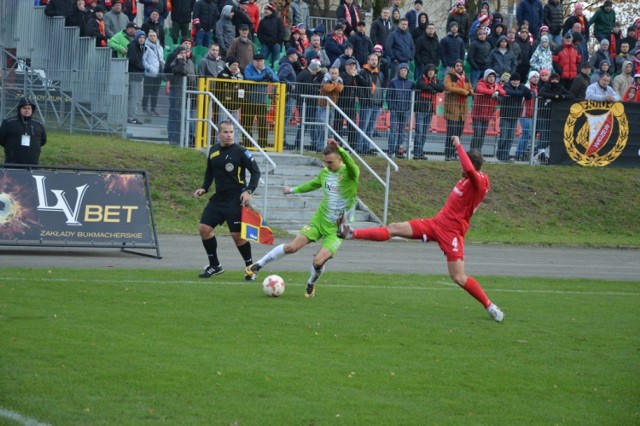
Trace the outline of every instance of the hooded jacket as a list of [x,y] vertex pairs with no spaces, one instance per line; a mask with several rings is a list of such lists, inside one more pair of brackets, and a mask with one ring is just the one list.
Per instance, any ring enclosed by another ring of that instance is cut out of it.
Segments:
[[[415,87],[415,83],[409,79],[409,65],[406,63],[401,63],[397,68],[397,76],[390,81],[387,92],[387,100],[389,111],[395,111],[399,112],[404,111],[409,111],[411,107],[411,93]],[[407,69],[407,77],[401,78],[399,72],[403,69]]]
[[490,53],[489,63],[488,66],[495,71],[499,79],[504,73],[512,74],[515,72],[517,63],[516,58],[511,49],[511,45],[507,42],[506,51],[504,52],[500,51],[499,47],[500,41],[507,40],[507,36],[501,36],[498,40],[498,44]]
[[[622,97],[624,96],[628,88],[634,84],[633,71],[633,64],[629,61],[624,61],[622,68],[621,73],[613,79],[612,86],[617,93]],[[626,74],[626,69],[627,65],[631,65],[631,72]]]
[[[506,93],[503,87],[498,82],[498,77],[493,69],[487,69],[484,73],[483,78],[478,81],[476,86],[471,116],[474,121],[488,121],[494,116],[500,97],[504,97]],[[487,77],[492,74],[496,75],[496,81],[491,84],[487,82]]]
[[163,72],[164,66],[164,51],[158,39],[154,44],[148,38],[145,42],[146,48],[143,55],[142,60],[144,67],[144,74],[148,77],[156,77]]
[[444,90],[444,85],[438,81],[437,72],[435,73],[433,78],[429,78],[427,74],[429,70],[437,71],[437,67],[433,64],[426,64],[424,72],[422,76],[419,76],[416,82],[416,88],[420,91],[416,98],[416,111],[422,113],[433,113],[433,102],[435,98],[434,95],[437,93],[442,93]]
[[[2,122],[0,129],[0,145],[4,147],[5,163],[20,164],[39,164],[39,159],[41,151],[41,147],[45,145],[47,141],[47,137],[44,125],[31,117],[27,118],[20,115],[20,109],[26,105],[32,105],[34,115],[36,111],[36,105],[30,102],[25,98],[21,98],[18,104],[16,117],[10,118]],[[23,140],[24,135],[28,135],[28,146]]]
[[227,51],[234,39],[235,39],[236,29],[233,23],[231,14],[234,9],[232,5],[225,5],[222,10],[221,16],[216,25],[216,40],[220,47],[221,53],[224,55]]

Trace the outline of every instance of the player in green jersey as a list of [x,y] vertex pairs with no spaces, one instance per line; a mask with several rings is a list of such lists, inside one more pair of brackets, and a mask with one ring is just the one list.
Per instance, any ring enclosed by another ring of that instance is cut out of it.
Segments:
[[295,253],[308,244],[322,239],[322,245],[314,257],[311,268],[310,276],[307,282],[305,297],[315,297],[315,284],[323,272],[325,263],[334,256],[342,242],[337,236],[337,218],[343,214],[352,220],[355,210],[360,171],[348,152],[333,139],[329,139],[323,153],[323,162],[325,166],[314,179],[293,188],[284,187],[283,194],[305,193],[321,188],[323,192],[323,197],[320,205],[308,224],[302,228],[297,236],[290,243],[278,245],[256,262],[246,268],[245,273],[248,277],[256,273],[267,264],[290,254]]

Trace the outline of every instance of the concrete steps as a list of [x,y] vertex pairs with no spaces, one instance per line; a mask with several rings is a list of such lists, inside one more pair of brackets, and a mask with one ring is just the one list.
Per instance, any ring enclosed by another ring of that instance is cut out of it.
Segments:
[[[322,197],[322,190],[318,190],[303,194],[283,195],[282,191],[285,186],[292,187],[313,179],[319,172],[323,166],[319,158],[312,156],[306,156],[288,153],[284,154],[270,153],[270,156],[277,166],[276,170],[270,170],[268,178],[268,188],[260,186],[252,199],[252,206],[259,211],[264,211],[266,190],[266,219],[270,226],[282,229],[294,233],[306,225],[320,204]],[[380,224],[375,215],[370,212],[363,203],[359,202],[355,217],[354,227],[366,227],[379,226]],[[254,155],[262,170],[266,169],[261,154],[255,153]],[[263,181],[267,179],[263,172]]]

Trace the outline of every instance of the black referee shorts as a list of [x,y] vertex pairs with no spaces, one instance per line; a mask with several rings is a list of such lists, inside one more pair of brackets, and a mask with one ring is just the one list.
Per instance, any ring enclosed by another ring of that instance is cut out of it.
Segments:
[[230,232],[241,232],[241,206],[239,197],[236,199],[219,200],[214,197],[209,201],[202,214],[200,223],[208,225],[214,228],[226,222]]

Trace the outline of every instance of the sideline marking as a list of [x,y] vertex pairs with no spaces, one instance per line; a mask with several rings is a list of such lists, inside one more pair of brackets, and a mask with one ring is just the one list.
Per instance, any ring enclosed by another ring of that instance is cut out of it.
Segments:
[[26,417],[16,412],[0,407],[0,418],[5,418],[13,421],[25,426],[52,426],[46,423],[42,423],[37,420]]
[[[29,281],[54,282],[113,284],[196,284],[209,285],[214,283],[214,281],[198,280],[179,280],[169,281],[147,280],[117,280],[93,279],[89,280],[85,279],[51,278],[30,278],[0,277],[0,282],[7,281]],[[599,292],[595,291],[559,290],[539,290],[523,289],[491,288],[491,292],[531,294],[559,294],[582,295],[613,296],[640,296],[640,292],[606,291]],[[324,284],[323,287],[330,288],[351,288],[374,289],[410,290],[425,291],[436,291],[455,290],[460,289],[458,285],[451,282],[437,282],[438,287],[423,287],[391,286],[385,285],[379,286],[361,285],[339,284]],[[224,281],[215,279],[215,285],[243,286],[247,286],[246,282],[237,280],[231,281]],[[304,286],[304,284],[287,283],[288,286]],[[425,282],[425,284],[434,284],[433,282],[429,283]]]

